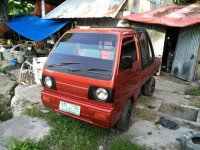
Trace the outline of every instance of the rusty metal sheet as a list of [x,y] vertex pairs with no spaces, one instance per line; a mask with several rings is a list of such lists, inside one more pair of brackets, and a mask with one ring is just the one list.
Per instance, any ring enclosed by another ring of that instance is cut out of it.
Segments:
[[114,18],[117,14],[125,2],[127,0],[103,0],[105,1],[99,0],[67,0],[61,4],[56,8],[47,14],[44,18],[44,19],[48,19],[67,18],[100,18],[107,17]]
[[178,27],[183,27],[190,26],[195,24],[200,23],[200,1],[199,3],[195,3],[187,5],[176,5],[174,4],[164,7],[150,11],[138,14],[133,14],[123,17],[123,19],[125,19],[133,21],[146,23],[151,24],[159,24],[167,26]]

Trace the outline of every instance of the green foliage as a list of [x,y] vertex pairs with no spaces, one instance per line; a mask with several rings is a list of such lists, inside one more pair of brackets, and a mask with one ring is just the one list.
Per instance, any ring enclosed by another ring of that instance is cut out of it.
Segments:
[[0,93],[0,121],[5,121],[11,118],[12,118],[12,114],[11,107],[7,105],[8,101],[8,100],[4,94]]
[[8,150],[12,150],[19,149],[19,148],[22,144],[22,142],[14,138],[11,138],[11,139],[8,144]]
[[144,150],[144,149],[136,144],[135,144],[131,142],[127,139],[123,137],[119,136],[117,137],[112,141],[111,146],[111,150]]
[[27,140],[24,142],[22,142],[14,138],[10,138],[12,139],[10,140],[8,146],[8,150],[39,150],[40,149],[39,147],[36,143],[29,141],[31,140]]
[[10,106],[0,105],[0,121],[4,121],[8,120],[12,118],[12,114],[11,107]]
[[85,150],[90,150],[97,149],[97,141],[102,138],[109,134],[108,130],[104,129],[76,119],[55,113],[55,112],[51,111],[47,114],[41,113],[39,110],[35,109],[33,110],[27,110],[25,114],[29,115],[33,117],[37,117],[44,118],[49,124],[52,128],[50,134],[41,141],[37,143],[40,149],[58,149],[62,150],[66,149],[66,147],[71,150],[80,150],[78,149]]
[[19,148],[19,150],[40,150],[40,149],[37,143],[31,142],[33,141],[26,140],[26,141],[22,143],[22,144]]
[[34,7],[34,5],[29,2],[22,0],[18,1],[20,0],[16,1],[18,0],[8,0],[9,8],[9,14],[12,15],[25,13],[26,14],[28,13],[29,14],[33,13]]
[[0,93],[0,101],[5,98],[4,94]]
[[189,89],[184,93],[187,95],[200,96],[200,89],[194,87]]
[[198,1],[200,0],[173,0],[174,2],[175,3],[180,4],[189,3],[193,3]]
[[45,119],[51,127],[51,131],[49,135],[47,136],[42,140],[37,143],[32,142],[30,141],[26,141],[21,144],[18,150],[31,150],[56,149],[63,150],[67,149],[72,150],[94,150],[98,149],[98,145],[97,143],[103,139],[106,139],[105,148],[105,149],[112,150],[143,150],[143,148],[142,148],[136,144],[132,143],[127,139],[123,137],[119,136],[113,137],[109,140],[107,137],[111,135],[109,131],[105,129],[101,128],[98,127],[76,119],[59,114],[51,110],[48,114],[40,112],[38,109],[29,109],[27,110],[26,110],[25,114],[34,117],[39,117]]

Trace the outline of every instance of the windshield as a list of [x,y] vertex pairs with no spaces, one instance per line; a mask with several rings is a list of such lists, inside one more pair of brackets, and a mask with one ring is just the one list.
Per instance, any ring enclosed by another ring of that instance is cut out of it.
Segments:
[[54,49],[51,53],[45,65],[46,69],[60,72],[82,76],[99,79],[108,80],[112,78],[114,63],[116,51],[117,39],[117,35],[113,34],[91,33],[66,33],[62,38]]

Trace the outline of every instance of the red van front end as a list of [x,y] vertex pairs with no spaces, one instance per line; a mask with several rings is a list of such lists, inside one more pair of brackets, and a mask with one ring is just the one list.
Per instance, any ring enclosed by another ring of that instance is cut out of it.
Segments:
[[[114,110],[113,105],[112,103],[107,103],[99,102],[95,100],[88,99],[88,97],[91,91],[91,86],[89,85],[97,85],[98,82],[94,80],[95,81],[90,81],[90,79],[86,79],[79,77],[72,76],[63,74],[57,74],[57,76],[45,70],[44,69],[44,74],[47,75],[51,76],[51,75],[55,78],[56,82],[56,89],[51,89],[45,88],[42,92],[42,100],[45,106],[58,112],[63,113],[67,115],[87,122],[106,128],[110,128],[114,125],[115,121],[115,114]],[[98,84],[99,87],[104,88],[101,84]],[[107,87],[106,87],[106,89],[112,89]],[[62,105],[69,105],[67,106],[63,106],[62,108]],[[68,109],[63,107],[69,107]],[[73,109],[75,110],[70,110]]]
[[44,67],[42,81],[44,88],[42,92],[42,100],[45,106],[45,107],[75,118],[106,128],[112,128],[120,116],[116,117],[116,113],[118,111],[114,102],[114,75],[117,69],[116,70],[117,63],[114,61],[117,56],[118,38],[117,34],[111,33],[101,33],[104,31],[95,31],[95,33],[87,31],[80,33],[76,30],[67,33],[60,39],[51,52]]

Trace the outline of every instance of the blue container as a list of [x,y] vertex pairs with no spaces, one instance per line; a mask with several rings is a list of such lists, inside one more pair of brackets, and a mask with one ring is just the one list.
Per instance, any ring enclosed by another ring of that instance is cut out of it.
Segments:
[[15,66],[16,66],[17,62],[17,60],[15,59],[11,60],[10,61],[10,65]]

